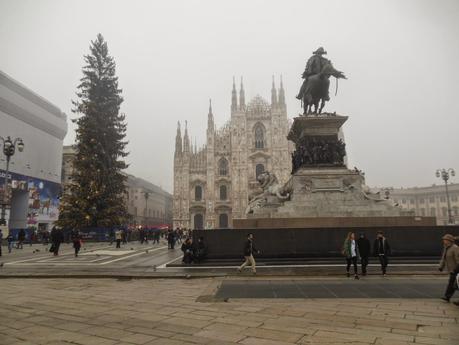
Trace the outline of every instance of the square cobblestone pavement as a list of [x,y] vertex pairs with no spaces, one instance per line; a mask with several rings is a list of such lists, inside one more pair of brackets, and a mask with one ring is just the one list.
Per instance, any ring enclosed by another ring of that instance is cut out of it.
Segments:
[[[279,289],[283,282],[287,282],[286,298],[265,298],[221,299],[216,295],[225,279],[146,279],[123,281],[108,279],[0,279],[0,344],[79,344],[83,345],[100,344],[206,344],[210,345],[241,344],[249,345],[318,344],[391,345],[424,344],[459,345],[459,308],[435,298],[294,298],[296,286],[303,287],[308,284],[308,279],[298,279],[293,283],[287,279],[270,279],[269,284]],[[266,286],[266,280],[253,278],[251,286]],[[396,278],[388,278],[383,283],[396,282]],[[343,287],[351,282],[343,279]],[[444,278],[432,278],[445,283]],[[370,285],[377,283],[375,278]],[[243,283],[238,289],[244,289]],[[432,283],[425,279],[426,284]]]

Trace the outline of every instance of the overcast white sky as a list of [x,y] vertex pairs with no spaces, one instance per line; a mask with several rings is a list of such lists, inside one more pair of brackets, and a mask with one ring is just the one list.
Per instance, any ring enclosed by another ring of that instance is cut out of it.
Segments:
[[[300,75],[312,51],[323,45],[336,68],[345,72],[349,79],[340,83],[337,97],[332,97],[325,110],[351,116],[344,128],[350,167],[357,166],[366,172],[367,182],[370,186],[423,186],[438,182],[434,176],[435,169],[452,167],[459,171],[459,0],[329,1],[192,1],[130,1],[0,0],[0,69],[58,106],[72,118],[71,107],[83,64],[83,55],[88,53],[89,44],[99,32],[103,34],[117,63],[117,72],[125,101],[121,108],[127,114],[130,172],[172,191],[173,152],[177,121],[188,121],[190,133],[199,145],[204,144],[207,121],[208,98],[212,98],[217,126],[226,122],[230,115],[232,77],[243,75],[247,100],[258,94],[270,100],[271,76],[283,74],[289,117],[293,119],[300,111],[300,104],[294,97],[301,83]],[[71,123],[65,144],[74,143],[74,129]]]

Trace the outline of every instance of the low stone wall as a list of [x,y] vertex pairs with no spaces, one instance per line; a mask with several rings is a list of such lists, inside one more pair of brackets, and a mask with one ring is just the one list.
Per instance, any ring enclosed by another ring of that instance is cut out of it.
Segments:
[[251,229],[260,228],[264,229],[271,228],[269,229],[306,228],[319,228],[342,227],[377,227],[422,226],[436,226],[436,217],[399,216],[391,217],[320,217],[298,218],[262,218],[249,216],[247,219],[233,219],[233,227],[236,229]]
[[[233,229],[211,230],[193,230],[193,240],[195,241],[202,236],[208,248],[208,259],[220,259],[241,258],[245,241],[249,233],[253,233],[255,246],[262,252],[258,257],[274,258],[331,257],[341,256],[341,249],[349,228],[337,228],[271,229]],[[357,234],[364,231],[372,244],[378,230],[382,230],[385,234],[392,249],[393,256],[441,256],[442,250],[441,237],[448,232],[459,237],[459,226],[443,226],[415,227],[389,227],[351,228]]]

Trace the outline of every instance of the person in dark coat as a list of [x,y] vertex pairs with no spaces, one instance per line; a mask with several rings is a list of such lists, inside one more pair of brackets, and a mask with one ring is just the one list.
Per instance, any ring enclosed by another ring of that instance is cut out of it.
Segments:
[[253,256],[254,253],[260,253],[260,251],[255,247],[253,239],[253,234],[249,233],[251,234],[248,234],[247,240],[244,246],[243,253],[245,260],[243,264],[237,269],[239,273],[250,263],[253,274],[256,274],[256,263]]
[[182,244],[181,249],[184,254],[182,261],[183,263],[187,264],[191,264],[193,260],[193,247],[192,240],[189,238]]
[[[449,274],[449,278],[448,283],[443,300],[449,302],[453,295],[456,289],[456,280],[459,273],[459,247],[455,244],[455,240],[454,236],[450,234],[445,234],[442,238],[444,248],[441,261],[439,267],[441,273],[445,268]],[[459,307],[459,300],[453,303]]]
[[202,262],[206,258],[207,254],[207,248],[204,242],[204,238],[201,236],[199,238],[197,243],[195,243],[194,250],[194,260],[198,263]]
[[167,237],[168,244],[168,248],[170,249],[174,249],[175,245],[176,238],[175,237],[175,231],[169,229]]
[[381,265],[382,275],[386,275],[387,268],[388,264],[388,258],[391,254],[391,249],[389,243],[385,237],[382,231],[378,231],[376,240],[374,241],[373,250],[373,256],[378,257]]
[[52,245],[50,251],[51,252],[53,252],[54,256],[58,256],[60,244],[64,241],[64,236],[63,231],[54,226],[52,229],[51,234],[51,239]]
[[367,272],[367,268],[369,261],[369,257],[371,253],[371,244],[369,240],[366,237],[364,233],[360,233],[359,239],[357,240],[357,244],[359,251],[361,262],[362,276],[366,276]]
[[78,230],[76,228],[74,231],[73,229],[70,235],[75,253],[75,257],[78,257],[79,252],[81,248],[81,236]]
[[24,229],[20,229],[18,235],[17,249],[23,249],[23,243],[25,240],[26,234]]

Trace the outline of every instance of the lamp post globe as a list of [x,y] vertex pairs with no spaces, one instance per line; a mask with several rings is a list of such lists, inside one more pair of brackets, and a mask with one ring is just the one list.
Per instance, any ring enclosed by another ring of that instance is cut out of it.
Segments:
[[4,182],[3,191],[3,196],[0,219],[0,225],[6,225],[6,207],[8,203],[9,199],[8,189],[9,167],[11,157],[15,154],[16,146],[19,152],[22,152],[24,148],[24,143],[21,138],[17,138],[12,140],[10,136],[4,138],[0,136],[0,139],[3,144],[3,153],[6,158],[6,166]]
[[455,176],[455,170],[451,168],[446,169],[442,168],[444,169],[437,169],[436,174],[437,178],[442,178],[445,184],[445,190],[447,205],[448,220],[448,224],[454,224],[455,222],[452,215],[451,206],[449,195],[448,185],[448,181],[450,178],[450,176],[453,177]]
[[17,147],[19,152],[23,152],[24,148],[25,144],[24,146],[24,143],[22,139],[19,139],[18,142]]

